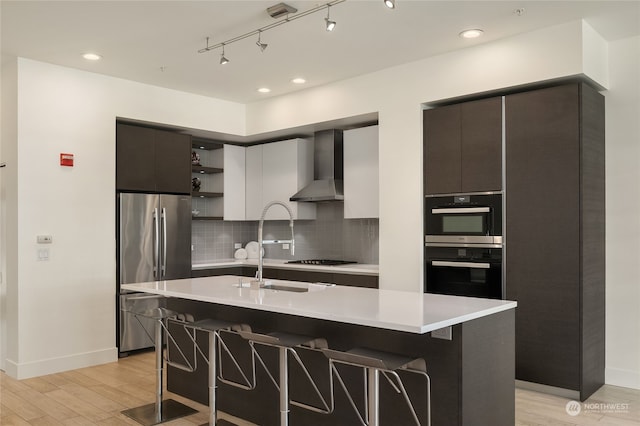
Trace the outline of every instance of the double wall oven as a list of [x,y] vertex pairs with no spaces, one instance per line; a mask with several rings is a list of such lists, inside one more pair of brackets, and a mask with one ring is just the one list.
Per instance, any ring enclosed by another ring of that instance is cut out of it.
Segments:
[[503,256],[502,235],[502,193],[483,193],[481,194],[459,194],[443,196],[425,196],[425,292],[442,294],[504,299],[502,260]]

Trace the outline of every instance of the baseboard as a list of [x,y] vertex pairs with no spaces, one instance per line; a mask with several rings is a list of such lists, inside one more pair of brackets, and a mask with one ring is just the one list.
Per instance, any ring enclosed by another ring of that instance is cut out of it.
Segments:
[[13,378],[20,380],[77,369],[118,361],[118,351],[116,347],[95,351],[75,354],[63,357],[47,359],[24,363],[18,363],[10,359],[6,359],[6,374]]
[[515,384],[517,388],[538,392],[561,397],[569,399],[577,400],[579,401],[580,394],[579,391],[573,390],[552,386],[532,382],[517,380]]
[[605,383],[611,385],[628,388],[640,390],[640,372],[638,371],[627,370],[611,368],[605,368]]

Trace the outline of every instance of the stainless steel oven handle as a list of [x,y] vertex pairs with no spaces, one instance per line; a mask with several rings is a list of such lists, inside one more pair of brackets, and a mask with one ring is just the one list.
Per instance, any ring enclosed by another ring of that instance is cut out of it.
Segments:
[[490,207],[462,207],[460,208],[433,208],[431,211],[432,214],[459,214],[480,213],[490,213]]
[[489,263],[464,262],[448,261],[432,261],[432,266],[455,267],[464,268],[487,269],[491,268]]

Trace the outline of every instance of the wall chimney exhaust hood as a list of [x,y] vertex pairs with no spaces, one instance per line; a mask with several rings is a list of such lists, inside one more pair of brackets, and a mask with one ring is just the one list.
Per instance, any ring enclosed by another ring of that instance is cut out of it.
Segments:
[[344,201],[343,166],[343,134],[342,130],[331,129],[314,133],[314,181],[302,189],[291,197],[289,201],[308,202],[335,201]]

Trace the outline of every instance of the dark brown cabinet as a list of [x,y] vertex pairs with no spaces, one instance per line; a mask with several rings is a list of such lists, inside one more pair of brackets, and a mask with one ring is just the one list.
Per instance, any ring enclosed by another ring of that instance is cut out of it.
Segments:
[[191,193],[191,136],[173,132],[119,123],[116,129],[116,190],[188,194]]
[[425,179],[424,184],[425,194],[442,194],[498,191],[502,190],[502,97],[490,98],[439,107],[425,110],[423,114],[424,134],[424,155]]
[[506,136],[506,242],[505,250],[507,299],[518,301],[516,313],[516,379],[578,391],[583,401],[604,383],[605,269],[604,234],[605,200],[604,195],[604,97],[586,84],[576,83],[505,96]]

